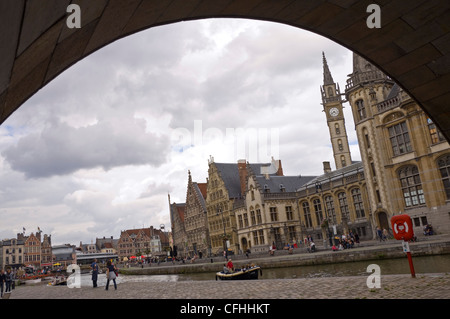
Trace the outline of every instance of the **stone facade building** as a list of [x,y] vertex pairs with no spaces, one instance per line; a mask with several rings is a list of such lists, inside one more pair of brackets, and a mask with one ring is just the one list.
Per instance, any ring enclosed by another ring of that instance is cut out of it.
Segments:
[[353,72],[347,81],[345,95],[351,106],[367,183],[368,194],[370,201],[370,210],[373,214],[375,224],[386,229],[390,229],[390,218],[395,214],[406,213],[414,220],[415,233],[421,233],[424,225],[431,224],[437,232],[450,232],[450,186],[449,182],[450,162],[450,146],[427,115],[420,108],[414,100],[388,77],[366,60],[354,53]]
[[[283,176],[280,160],[265,164],[250,164],[240,159],[237,164],[227,163],[215,163],[212,156],[209,161],[206,204],[208,225],[212,254],[220,256],[225,249],[241,254],[250,248],[252,252],[267,251],[270,244],[281,248],[286,243],[298,243],[309,235],[314,241],[329,245],[334,237],[351,232],[358,234],[361,240],[376,238],[376,227],[392,232],[390,222],[391,216],[406,212],[413,220],[415,234],[422,234],[425,226],[431,224],[436,233],[450,233],[450,146],[431,120],[411,98],[391,79],[366,60],[354,54],[353,71],[347,80],[344,95],[340,90],[339,84],[334,81],[323,53],[323,84],[320,88],[323,108],[328,126],[336,170],[332,170],[330,162],[323,162],[324,173],[319,176]],[[351,106],[361,157],[361,162],[352,161],[342,105],[347,102]]]
[[185,247],[185,251],[187,255],[193,257],[194,255],[207,256],[210,252],[210,242],[207,219],[206,199],[207,189],[207,183],[201,183],[193,182],[190,171],[188,173],[188,181],[186,197],[186,201],[184,219],[187,244]]

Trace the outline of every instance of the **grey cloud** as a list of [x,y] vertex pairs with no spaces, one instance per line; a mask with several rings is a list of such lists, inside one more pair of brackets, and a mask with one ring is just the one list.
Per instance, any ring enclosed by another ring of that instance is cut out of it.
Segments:
[[4,150],[3,155],[13,169],[25,173],[26,178],[36,178],[69,174],[83,168],[103,167],[106,171],[116,166],[148,164],[158,166],[164,162],[168,151],[168,137],[164,135],[158,136],[145,132],[145,120],[120,118],[116,123],[105,121],[86,127],[74,128],[64,123],[53,123],[40,133],[31,134],[20,139],[17,144]]

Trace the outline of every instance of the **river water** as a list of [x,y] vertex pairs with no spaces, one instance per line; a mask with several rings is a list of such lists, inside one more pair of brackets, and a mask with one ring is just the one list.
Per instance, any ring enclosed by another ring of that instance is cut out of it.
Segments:
[[[371,264],[376,264],[380,266],[381,274],[409,274],[410,270],[408,261],[405,254],[405,258],[370,261],[363,261],[324,265],[304,266],[277,268],[266,268],[262,270],[263,275],[259,279],[277,279],[300,278],[329,277],[338,276],[368,276],[367,267]],[[153,282],[184,281],[215,280],[215,273],[198,273],[196,274],[164,275],[124,275],[120,274],[116,281],[119,284],[123,282]],[[450,273],[450,255],[438,255],[434,256],[413,257],[413,263],[416,274],[425,273]],[[81,276],[81,286],[92,286],[91,276],[88,273]],[[106,283],[106,275],[101,273],[98,277],[98,285],[103,287]]]

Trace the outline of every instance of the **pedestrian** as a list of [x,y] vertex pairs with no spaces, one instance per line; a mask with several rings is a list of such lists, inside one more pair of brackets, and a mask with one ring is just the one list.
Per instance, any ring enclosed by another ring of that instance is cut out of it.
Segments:
[[8,268],[5,275],[5,284],[6,290],[5,288],[5,293],[11,293],[11,289],[13,277],[13,274],[11,272],[11,268]]
[[383,227],[383,241],[386,241],[388,237],[388,232],[385,227],[384,229]]
[[382,229],[381,231],[380,227],[377,226],[376,230],[378,238],[379,238],[380,242],[383,240],[382,235]]
[[0,298],[4,297],[3,296],[4,284],[6,280],[6,278],[5,273],[3,269],[1,269],[0,274]]
[[116,277],[116,272],[115,274],[116,268],[111,262],[112,261],[108,261],[107,264],[107,268],[106,275],[107,279],[106,286],[105,290],[108,290],[110,280],[113,280],[115,290],[117,290]]
[[231,274],[234,270],[234,266],[232,262],[231,257],[228,261],[227,265],[226,266],[229,270],[229,271]]
[[97,285],[97,281],[98,277],[99,267],[97,263],[97,259],[94,259],[93,263],[91,264],[92,274],[93,288],[99,287]]

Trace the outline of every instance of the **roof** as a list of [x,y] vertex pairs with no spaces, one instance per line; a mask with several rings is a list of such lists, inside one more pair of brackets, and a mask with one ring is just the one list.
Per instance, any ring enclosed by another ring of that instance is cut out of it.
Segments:
[[202,189],[201,189],[199,184],[195,182],[192,183],[192,184],[197,196],[197,198],[200,203],[202,207],[205,212],[207,211],[206,206],[206,200],[205,202],[206,196],[206,183],[203,183],[204,187],[202,185],[202,188],[204,188],[205,195],[203,194]]
[[[221,177],[225,184],[225,186],[228,191],[229,198],[241,198],[241,186],[239,172],[237,163],[215,163]],[[246,164],[254,173],[259,175],[266,167],[266,169],[271,166],[271,163],[258,163],[254,164]],[[268,175],[274,176],[276,173]]]
[[352,162],[352,164],[347,166],[318,176],[310,180],[306,184],[299,188],[310,186],[316,183],[328,182],[328,181],[342,178],[343,177],[353,175],[357,172],[362,172],[364,171],[363,164],[361,161],[354,161],[356,162]]
[[393,87],[391,89],[388,95],[385,100],[388,100],[395,97],[399,94],[400,90],[400,87],[395,83]]
[[255,178],[262,190],[268,190],[272,193],[283,192],[296,192],[298,188],[299,188],[316,178],[316,176],[269,176],[268,180],[265,176],[258,175],[260,176],[255,176]]

